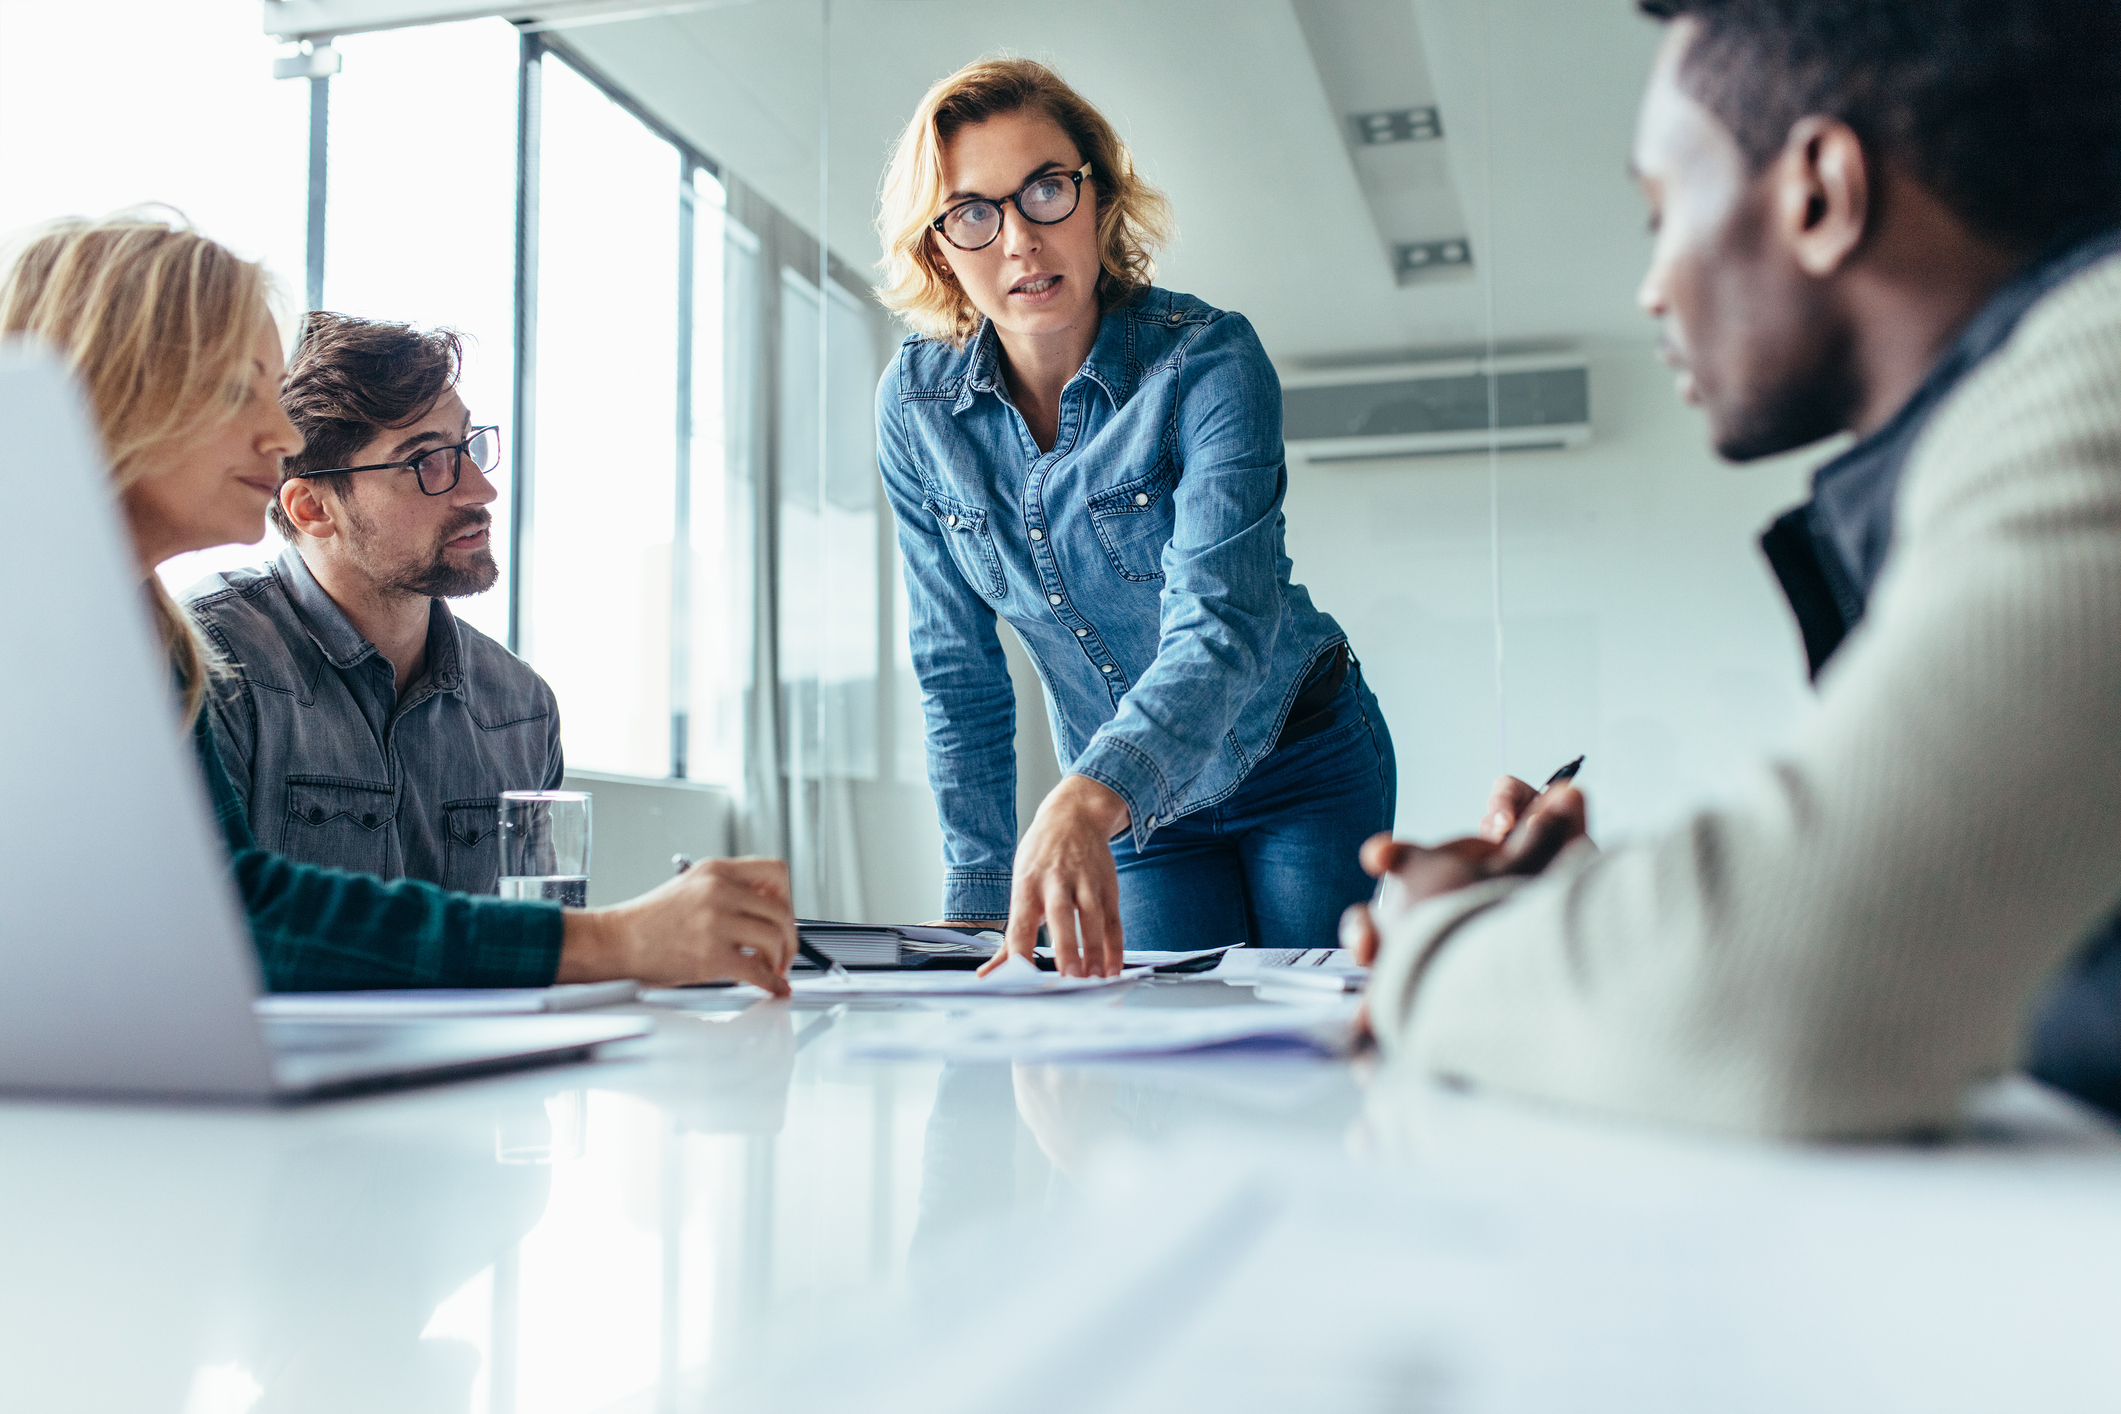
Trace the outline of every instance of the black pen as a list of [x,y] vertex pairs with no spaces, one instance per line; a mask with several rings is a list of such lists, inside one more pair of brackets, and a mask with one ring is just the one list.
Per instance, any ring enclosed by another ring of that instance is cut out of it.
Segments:
[[[843,965],[815,945],[804,939],[798,930],[798,954],[826,975],[848,979],[851,975]],[[693,867],[694,861],[681,853],[672,857],[673,871],[680,876]]]
[[1578,774],[1586,759],[1584,755],[1580,755],[1559,769],[1549,778],[1541,789],[1541,795],[1559,785],[1568,783]]

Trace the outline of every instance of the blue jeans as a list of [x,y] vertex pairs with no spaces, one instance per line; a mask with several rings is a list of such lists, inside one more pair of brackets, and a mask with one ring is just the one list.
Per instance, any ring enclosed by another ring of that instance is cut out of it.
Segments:
[[1125,945],[1130,950],[1189,950],[1235,943],[1281,948],[1338,946],[1338,919],[1347,905],[1370,897],[1374,884],[1359,866],[1358,847],[1371,835],[1391,828],[1396,808],[1396,757],[1379,706],[1354,666],[1333,704],[1331,720],[1316,734],[1278,747],[1226,799],[1157,829],[1147,848],[1137,848],[1130,833],[1113,842]]

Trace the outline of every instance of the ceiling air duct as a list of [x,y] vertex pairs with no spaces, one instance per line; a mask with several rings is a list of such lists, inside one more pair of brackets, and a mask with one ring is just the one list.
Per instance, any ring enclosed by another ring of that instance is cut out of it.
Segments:
[[1382,243],[1389,270],[1399,286],[1470,277],[1474,255],[1459,197],[1451,181],[1446,154],[1446,128],[1409,0],[1293,0],[1293,7],[1337,127]]

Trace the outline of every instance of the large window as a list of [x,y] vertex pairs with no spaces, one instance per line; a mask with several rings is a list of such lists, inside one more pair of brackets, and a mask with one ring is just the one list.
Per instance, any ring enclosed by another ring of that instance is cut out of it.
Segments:
[[[305,248],[303,188],[307,149],[308,87],[271,78],[272,59],[280,51],[258,31],[254,7],[217,0],[169,0],[137,7],[121,36],[113,35],[102,7],[0,0],[0,152],[5,154],[0,190],[0,238],[10,250],[25,230],[61,216],[95,216],[147,204],[164,204],[240,254],[267,262],[290,311],[301,298]],[[228,547],[177,557],[163,568],[164,581],[178,591],[216,569],[256,561],[268,547]]]
[[752,619],[758,472],[753,423],[759,239],[726,212],[724,185],[705,169],[695,168],[685,210],[691,219],[691,397],[680,522],[689,574],[673,596],[681,616],[673,635],[680,652],[672,708],[680,735],[674,774],[731,784],[744,778],[745,707],[752,697],[754,636]]
[[538,224],[537,415],[521,648],[551,684],[561,703],[569,760],[579,767],[650,776],[672,773],[672,555],[677,492],[680,182],[687,174],[677,151],[566,64],[550,55],[543,62],[543,114]]
[[834,281],[821,319],[817,285],[784,266],[781,290],[779,656],[790,774],[873,780],[877,773],[877,684],[879,660],[878,496],[872,395],[879,372],[866,312]]
[[512,413],[517,35],[506,22],[489,20],[346,37],[337,42],[345,70],[331,81],[324,306],[350,315],[453,328],[465,338],[465,364],[460,390],[475,423],[500,426],[503,458],[495,474],[494,549],[503,573],[493,591],[452,604],[459,617],[499,640],[507,640],[510,489],[516,439]]
[[[740,184],[564,47],[494,18],[339,37],[340,67],[323,83],[271,76],[289,48],[258,33],[255,7],[215,0],[144,3],[119,47],[74,7],[0,0],[0,142],[10,157],[0,192],[0,231],[11,235],[42,220],[162,201],[274,273],[289,325],[309,302],[311,265],[322,261],[318,303],[339,313],[456,330],[466,345],[462,392],[475,420],[502,428],[493,546],[504,573],[494,591],[455,603],[460,618],[523,653],[556,690],[572,768],[728,784],[745,797],[751,847],[817,852],[819,781],[875,780],[882,773],[880,684],[890,609],[870,412],[883,324],[852,271],[822,278],[814,226],[783,209],[802,183],[777,166],[775,199]],[[212,571],[269,560],[284,547],[268,532],[262,541],[179,557],[163,573],[180,590]],[[83,104],[80,73],[55,59],[94,52],[97,102]],[[313,97],[327,98],[322,168],[312,167]],[[310,227],[312,178],[323,179],[322,226]]]

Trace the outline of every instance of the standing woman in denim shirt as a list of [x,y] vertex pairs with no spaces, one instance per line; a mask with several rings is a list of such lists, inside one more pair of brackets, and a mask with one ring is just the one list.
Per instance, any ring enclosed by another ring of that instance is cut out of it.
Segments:
[[[1281,510],[1286,484],[1279,380],[1246,319],[1151,285],[1151,248],[1167,233],[1170,212],[1108,122],[1046,66],[1022,59],[976,62],[932,87],[902,137],[882,188],[883,299],[912,329],[877,393],[881,472],[896,515],[911,599],[911,651],[924,695],[930,773],[946,838],[945,916],[954,922],[1008,922],[1007,951],[1027,955],[1045,922],[1063,973],[1115,973],[1123,947],[1173,949],[1225,945],[1332,946],[1341,909],[1370,892],[1357,848],[1393,822],[1397,776],[1390,736],[1340,629],[1290,577]],[[1038,666],[1063,777],[1019,843],[1015,828],[1014,698],[994,619],[1007,617]]]

